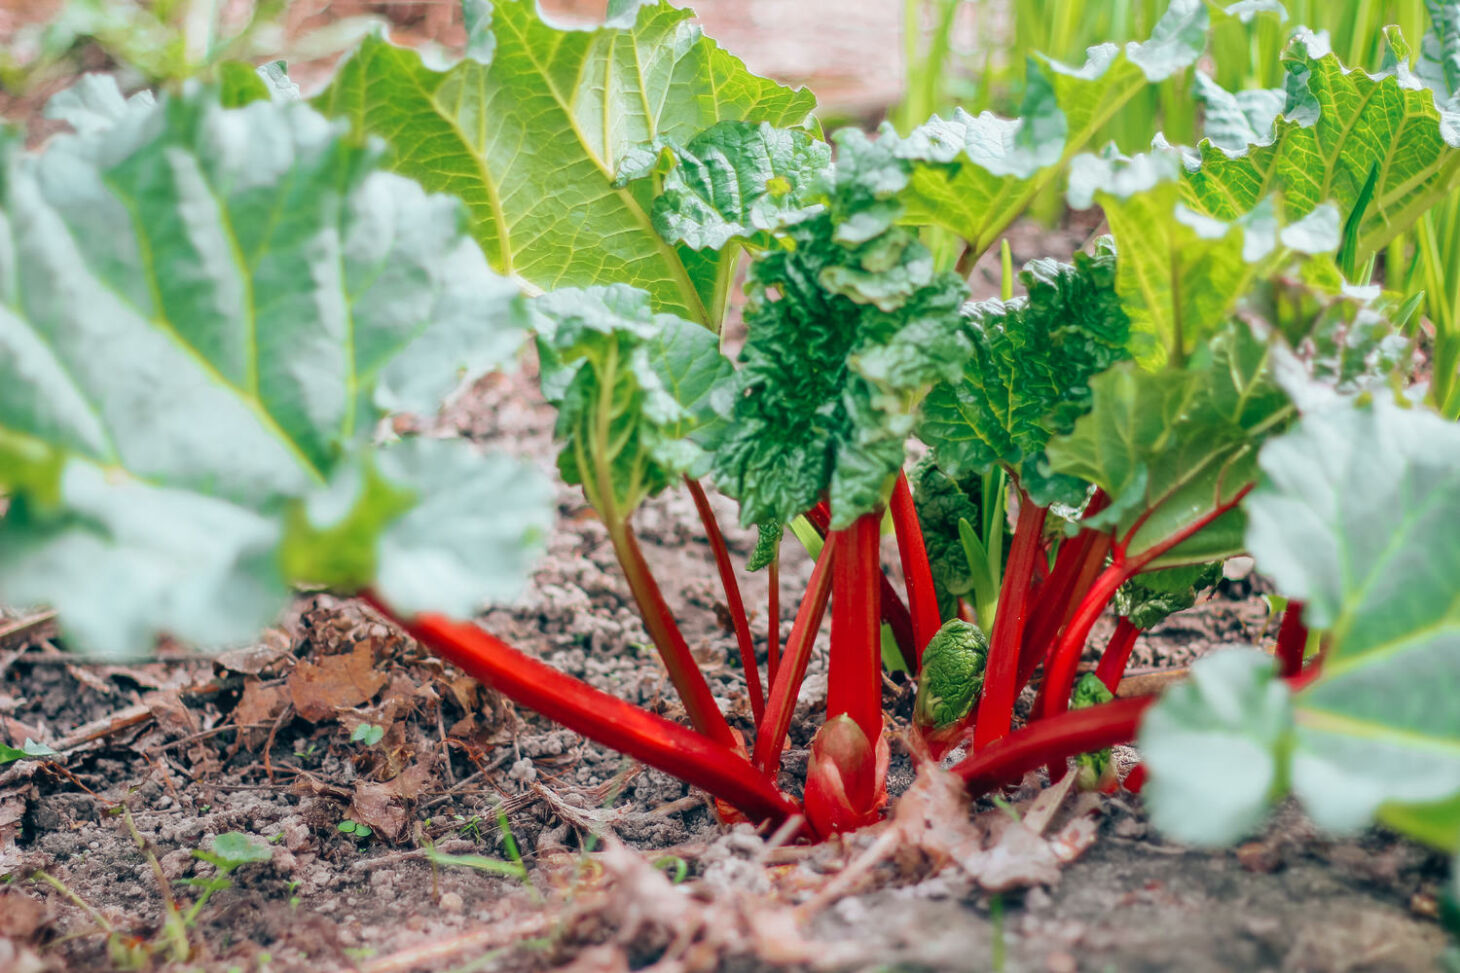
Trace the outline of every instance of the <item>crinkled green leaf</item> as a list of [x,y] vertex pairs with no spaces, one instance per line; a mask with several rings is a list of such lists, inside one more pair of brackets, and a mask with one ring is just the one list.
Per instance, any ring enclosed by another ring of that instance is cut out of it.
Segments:
[[750,301],[744,313],[749,335],[741,355],[729,423],[715,453],[714,472],[721,489],[740,501],[742,522],[790,521],[826,496],[831,502],[833,527],[843,527],[879,506],[905,459],[905,445],[920,401],[934,381],[955,377],[970,349],[960,309],[968,291],[957,275],[935,273],[931,256],[912,231],[897,226],[899,173],[884,145],[856,132],[843,132],[835,186],[827,210],[788,229],[789,248],[774,248],[759,255],[750,269]]
[[155,107],[157,101],[150,91],[142,91],[124,98],[113,76],[102,74],[85,74],[70,87],[58,93],[49,100],[42,111],[45,117],[67,123],[80,136],[94,135],[109,129],[128,116],[149,114]]
[[1149,774],[1143,793],[1154,824],[1163,832],[1186,843],[1222,846],[1236,841],[1260,827],[1273,801],[1287,789],[1286,751],[1292,739],[1292,698],[1285,685],[1277,679],[1271,657],[1252,650],[1231,650],[1201,658],[1191,667],[1189,679],[1167,690],[1160,701],[1145,714],[1137,742]]
[[[646,163],[654,167],[643,174],[665,169],[652,211],[653,224],[665,241],[699,250],[720,250],[734,240],[770,243],[770,233],[808,217],[820,208],[816,199],[831,161],[831,146],[806,131],[738,121],[724,121],[700,133],[681,148],[662,138],[657,155],[645,149]],[[636,178],[641,172],[621,167],[620,177]]]
[[1200,592],[1216,585],[1222,577],[1222,563],[1213,563],[1188,565],[1141,574],[1127,582],[1118,589],[1113,600],[1113,607],[1117,615],[1127,618],[1135,627],[1143,630],[1150,629],[1170,615],[1193,606]]
[[784,527],[779,521],[769,521],[757,525],[757,542],[747,561],[746,570],[753,572],[766,568],[778,557],[780,544],[783,538]]
[[1202,103],[1206,137],[1216,146],[1229,152],[1243,152],[1249,144],[1271,141],[1275,121],[1286,103],[1286,92],[1282,89],[1250,89],[1229,93],[1202,71],[1195,73],[1195,93]]
[[1364,209],[1359,223],[1356,256],[1359,260],[1378,249],[1440,199],[1454,191],[1460,174],[1460,113],[1436,103],[1434,94],[1404,68],[1376,76],[1344,67],[1322,36],[1301,32],[1285,54],[1286,100],[1271,137],[1234,150],[1208,141],[1187,158],[1181,189],[1182,199],[1193,211],[1227,222],[1251,211],[1261,199],[1275,192],[1281,198],[1283,222],[1293,224],[1325,203],[1334,203],[1345,221],[1358,203],[1371,173],[1376,175],[1372,199]]
[[1430,802],[1460,794],[1460,601],[1454,596],[1460,571],[1460,522],[1452,515],[1460,501],[1460,428],[1427,411],[1400,408],[1378,397],[1371,407],[1342,407],[1305,417],[1291,433],[1265,446],[1260,460],[1266,480],[1248,501],[1248,545],[1261,567],[1288,596],[1305,601],[1304,622],[1328,637],[1322,677],[1298,695],[1293,786],[1320,824],[1348,829],[1366,822],[1382,802]]
[[1095,255],[1077,254],[1073,266],[1046,260],[1032,261],[1020,275],[1029,296],[1009,302],[987,301],[974,307],[970,328],[973,350],[959,381],[938,384],[928,396],[917,433],[933,448],[939,465],[957,478],[984,473],[999,464],[1012,469],[1036,503],[1081,503],[1087,490],[1085,483],[1073,477],[1051,474],[1044,451],[1051,436],[1069,433],[1076,419],[1091,407],[1090,380],[1127,355],[1128,321],[1115,291],[1117,259],[1113,249],[1102,242]]
[[[12,602],[49,601],[61,610],[64,629],[89,648],[115,653],[142,651],[159,631],[211,645],[250,637],[284,605],[291,580],[317,581],[313,567],[362,584],[375,578],[385,598],[460,614],[521,584],[519,569],[542,515],[530,515],[495,543],[472,552],[463,577],[489,583],[473,593],[443,590],[437,598],[413,599],[398,574],[400,551],[385,544],[395,522],[339,502],[340,484],[374,469],[395,488],[361,494],[366,504],[409,493],[420,507],[459,517],[432,471],[448,466],[455,477],[492,469],[457,446],[395,448],[370,458],[370,441],[380,414],[394,408],[433,409],[458,382],[504,362],[519,345],[515,288],[490,272],[455,203],[377,168],[379,150],[358,144],[307,106],[259,100],[235,111],[221,108],[213,91],[199,89],[150,107],[135,101],[110,123],[83,126],[84,134],[55,137],[39,156],[0,145],[0,484],[15,494],[0,529],[0,595]],[[512,494],[523,504],[546,500],[546,487],[531,476],[517,476]],[[332,523],[358,524],[343,552],[322,551]],[[307,531],[296,512],[311,505],[337,515]]]
[[717,336],[704,327],[652,309],[650,294],[622,284],[584,289],[564,288],[530,301],[530,311],[538,336],[544,393],[558,408],[556,436],[563,445],[558,464],[566,482],[583,485],[591,504],[614,521],[628,516],[645,498],[659,492],[682,473],[701,474],[708,462],[696,439],[717,434],[721,419],[715,408],[715,391],[729,381],[732,365],[719,353]]
[[1228,223],[1197,212],[1181,201],[1177,156],[1163,151],[1129,158],[1113,155],[1080,157],[1072,168],[1069,197],[1076,209],[1099,203],[1108,221],[1118,250],[1116,290],[1130,319],[1132,356],[1145,367],[1158,367],[1170,358],[1180,362],[1215,331],[1252,283],[1280,264],[1288,250],[1311,254],[1335,249],[1339,243],[1337,211],[1321,206],[1293,225],[1281,226],[1272,199],[1262,199]]
[[908,475],[940,607],[945,617],[951,616],[955,599],[973,593],[975,577],[959,535],[959,521],[964,520],[971,524],[982,524],[982,479],[970,477],[955,479],[939,468],[930,455],[920,461]]
[[925,648],[918,677],[918,690],[914,705],[914,720],[920,724],[934,730],[948,727],[967,716],[976,703],[983,686],[990,641],[983,631],[974,624],[955,618],[944,623]]
[[[935,118],[898,142],[896,152],[910,168],[910,183],[904,195],[907,222],[943,226],[969,242],[975,254],[985,251],[1075,154],[1084,149],[1105,123],[1140,91],[1193,65],[1205,46],[1208,13],[1201,0],[1174,0],[1147,41],[1125,45],[1105,44],[1090,48],[1084,66],[1071,67],[1043,59],[1032,64],[1020,119],[1006,120],[987,112],[975,117],[959,110],[949,119]],[[881,138],[895,140],[895,134],[886,129]]]
[[[327,113],[347,117],[358,130],[382,136],[391,144],[390,166],[433,190],[458,194],[469,207],[472,232],[498,272],[516,274],[542,288],[624,283],[650,291],[656,308],[703,322],[715,322],[718,309],[706,306],[722,268],[717,260],[689,260],[654,230],[647,200],[613,181],[629,153],[662,137],[683,145],[717,121],[740,120],[786,126],[802,124],[815,104],[812,96],[754,76],[689,23],[690,13],[666,2],[638,5],[633,17],[593,30],[560,29],[542,20],[533,0],[500,0],[491,7],[490,34],[481,18],[473,21],[472,56],[443,72],[428,68],[416,52],[368,38],[316,102]],[[496,41],[488,61],[480,60],[491,36]]]

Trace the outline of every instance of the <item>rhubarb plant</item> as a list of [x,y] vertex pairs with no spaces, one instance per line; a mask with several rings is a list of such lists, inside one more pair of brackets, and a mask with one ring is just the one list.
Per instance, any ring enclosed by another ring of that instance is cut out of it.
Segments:
[[[1128,157],[1087,144],[1113,112],[1203,56],[1207,7],[1177,0],[1146,42],[1091,48],[1084,66],[1034,65],[1021,119],[955,113],[909,131],[820,133],[811,96],[754,76],[666,2],[615,3],[609,24],[580,30],[549,25],[528,0],[467,4],[469,43],[463,59],[441,69],[379,37],[367,39],[311,104],[233,71],[222,88],[130,102],[93,84],[57,102],[75,129],[36,154],[4,141],[0,425],[0,597],[57,603],[75,641],[122,651],[167,632],[204,643],[241,638],[274,614],[296,582],[358,592],[428,647],[527,708],[710,792],[724,815],[824,838],[882,817],[892,731],[921,762],[966,750],[950,770],[981,795],[1037,767],[1114,787],[1113,744],[1142,740],[1158,822],[1200,841],[1233,838],[1290,787],[1334,827],[1379,817],[1444,844],[1455,835],[1454,718],[1446,505],[1454,430],[1416,403],[1413,348],[1399,330],[1414,308],[1367,284],[1379,249],[1457,186],[1460,127],[1401,57],[1379,76],[1347,70],[1317,37],[1301,33],[1286,50],[1282,89],[1241,98],[1200,79],[1213,138]],[[558,470],[599,516],[690,725],[630,705],[557,671],[467,620],[482,601],[511,596],[544,529],[542,485],[515,465],[440,439],[392,440],[379,420],[396,411],[432,412],[455,387],[514,356],[525,329],[533,334],[543,397],[557,410]],[[1276,652],[1205,660],[1162,701],[1119,694],[1136,635],[1213,584],[1222,559],[1249,550],[1291,599]],[[753,716],[735,721],[720,709],[632,529],[635,512],[649,497],[683,487],[695,501],[728,607]],[[1064,179],[1073,209],[1098,209],[1109,231],[1067,262],[1032,260],[999,300],[969,303],[968,271],[1033,200]],[[828,612],[828,695],[800,788],[783,782],[781,760],[804,679]],[[726,495],[760,537],[750,566],[769,569],[768,630],[758,638],[708,492]],[[779,558],[787,526],[816,561],[783,641]],[[884,644],[919,684],[912,726],[895,728],[882,704]],[[725,308],[743,265],[745,339],[730,356]],[[1120,621],[1093,669],[1083,665],[1097,620],[1114,608]],[[882,564],[882,525],[891,524],[900,573]],[[1035,705],[1017,727],[1015,701],[1029,689]],[[1199,775],[1234,752],[1236,771]],[[1310,628],[1324,648],[1304,661]]]

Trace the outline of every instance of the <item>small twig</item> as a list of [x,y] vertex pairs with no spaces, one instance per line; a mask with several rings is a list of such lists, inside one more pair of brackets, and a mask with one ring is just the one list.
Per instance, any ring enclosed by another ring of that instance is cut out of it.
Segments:
[[512,941],[541,935],[549,929],[552,918],[544,912],[524,917],[511,924],[495,923],[487,928],[441,941],[431,941],[366,963],[359,967],[360,973],[400,973],[425,967],[433,967],[441,961],[465,952],[509,945]]
[[263,757],[263,764],[268,779],[272,784],[274,775],[271,757],[272,750],[277,733],[285,719],[293,714],[294,710],[292,703],[286,705],[274,722],[265,743]]
[[[29,644],[33,639],[47,638],[55,634],[54,625],[58,613],[54,611],[45,611],[0,625],[0,647],[11,647],[17,644]],[[46,630],[49,625],[49,629],[44,635],[40,634],[42,630]]]

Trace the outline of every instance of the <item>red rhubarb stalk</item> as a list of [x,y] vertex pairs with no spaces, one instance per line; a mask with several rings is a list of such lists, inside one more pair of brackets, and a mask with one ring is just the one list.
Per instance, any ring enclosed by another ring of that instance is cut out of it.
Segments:
[[862,515],[848,528],[830,534],[838,549],[832,568],[832,622],[828,680],[827,720],[844,714],[850,716],[870,742],[878,740],[882,732],[880,608],[876,578],[882,575],[879,560],[880,516],[880,512]]
[[754,763],[761,773],[773,777],[779,768],[781,753],[795,708],[796,701],[809,661],[812,647],[821,625],[831,591],[832,565],[837,545],[833,535],[824,545],[802,598],[777,673],[772,680],[765,718],[759,726],[754,751]]
[[988,746],[1008,734],[1012,720],[1021,648],[1028,613],[1029,590],[1040,548],[1046,509],[1021,496],[1020,510],[999,596],[998,609],[989,649],[982,693],[976,712],[974,739],[975,751]]
[[[1039,719],[1049,719],[1066,711],[1080,658],[1092,627],[1120,586],[1155,560],[1201,531],[1239,504],[1254,485],[1248,483],[1231,499],[1136,556],[1128,556],[1127,547],[1141,521],[1115,546],[1112,562],[1097,578],[1084,597],[1058,642],[1048,662],[1036,710]],[[1050,771],[1052,781],[1061,777],[1065,768],[1051,764]]]
[[574,731],[683,780],[731,804],[753,820],[775,826],[800,812],[794,801],[774,787],[739,751],[596,689],[513,648],[473,624],[454,621],[439,615],[424,614],[408,620],[399,618],[375,596],[366,593],[368,602],[438,655],[518,703]]
[[731,620],[745,677],[754,720],[757,726],[762,721],[765,705],[764,695],[750,629],[740,589],[723,535],[720,530],[707,496],[699,482],[685,475],[685,481],[694,502],[711,547],[726,599],[726,604]]
[[[882,622],[888,625],[907,669],[911,672],[916,672],[918,667],[918,657],[914,647],[915,639],[910,612],[893,585],[879,570],[879,596],[881,604]],[[821,502],[806,514],[808,520],[824,537],[829,533],[830,514],[828,504]]]
[[767,679],[769,684],[774,684],[778,671],[780,659],[780,591],[779,552],[777,551],[772,557],[767,569],[768,587],[767,625],[768,653],[768,666]]
[[1060,548],[1050,578],[1038,589],[1036,602],[1022,642],[1017,686],[1020,690],[1029,681],[1038,665],[1045,660],[1069,618],[1071,605],[1078,603],[1102,566],[1110,547],[1111,535],[1086,528]]
[[904,576],[917,660],[920,664],[923,651],[941,626],[941,619],[929,561],[913,498],[905,474],[899,473],[891,498],[889,507],[895,530],[901,564]]
[[974,753],[950,769],[963,779],[972,794],[979,795],[1020,779],[1026,772],[1055,761],[1062,763],[1070,756],[1102,749],[1134,740],[1142,713],[1159,697],[1149,695],[1124,699],[1063,713],[1056,717],[1032,724]]
[[694,659],[651,573],[629,525],[624,522],[617,525],[609,524],[610,537],[647,631],[658,650],[693,725],[702,734],[731,749],[737,747],[737,740],[715,702],[707,682]]
[[1137,637],[1141,631],[1126,616],[1118,620],[1117,626],[1102,655],[1096,671],[1097,678],[1113,693],[1121,680],[1126,669]]
[[1284,677],[1296,676],[1302,671],[1305,651],[1308,639],[1308,629],[1302,620],[1303,603],[1299,601],[1289,601],[1284,611],[1277,642],[1276,653],[1280,666],[1280,674]]

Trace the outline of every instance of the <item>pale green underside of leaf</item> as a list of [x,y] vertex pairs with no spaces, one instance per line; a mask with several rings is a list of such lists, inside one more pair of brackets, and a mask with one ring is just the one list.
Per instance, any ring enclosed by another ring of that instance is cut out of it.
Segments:
[[814,107],[814,98],[750,74],[741,62],[701,35],[686,12],[662,3],[640,5],[632,23],[589,30],[558,29],[541,20],[532,0],[505,0],[494,5],[490,27],[496,43],[489,62],[467,59],[443,72],[426,67],[417,53],[368,38],[315,103],[327,113],[348,118],[356,129],[385,137],[392,147],[389,165],[433,190],[452,193],[467,202],[473,234],[498,272],[515,274],[541,288],[624,283],[649,291],[657,307],[703,323],[711,318],[704,299],[719,269],[715,262],[693,261],[687,269],[678,251],[660,238],[643,203],[630,189],[613,186],[618,169],[630,151],[661,137],[685,143],[702,130],[721,120],[765,121],[777,126],[801,125]]
[[[1050,442],[1048,453],[1052,470],[1094,482],[1112,498],[1111,507],[1100,518],[1124,538],[1142,517],[1144,521],[1129,540],[1128,553],[1135,556],[1187,528],[1229,502],[1256,477],[1256,446],[1263,432],[1282,422],[1292,412],[1286,395],[1271,378],[1269,345],[1254,338],[1245,325],[1233,325],[1219,333],[1186,368],[1147,372],[1132,363],[1119,363],[1090,382],[1094,395],[1091,411],[1077,421],[1073,433]],[[1241,514],[1233,511],[1153,563],[1152,567],[1214,560],[1241,551]]]
[[1296,698],[1299,748],[1294,767],[1294,788],[1317,804],[1313,812],[1336,826],[1354,827],[1367,820],[1382,801],[1428,802],[1460,793],[1460,599],[1456,594],[1460,563],[1460,429],[1430,413],[1378,402],[1370,409],[1349,408],[1311,416],[1263,450],[1261,464],[1267,480],[1249,500],[1248,547],[1283,593],[1306,602],[1305,622],[1330,634],[1323,677]]
[[1411,76],[1402,79],[1394,74],[1373,77],[1360,70],[1347,71],[1322,40],[1301,34],[1287,53],[1290,98],[1270,140],[1257,141],[1232,153],[1207,141],[1188,159],[1181,197],[1192,209],[1223,220],[1232,220],[1275,191],[1282,197],[1285,221],[1294,222],[1327,201],[1337,204],[1345,220],[1356,205],[1372,170],[1377,173],[1373,197],[1360,219],[1357,256],[1362,260],[1412,224],[1422,212],[1460,186],[1460,114],[1437,108],[1434,94]]
[[[112,99],[111,122],[93,112],[82,135],[56,137],[43,155],[24,155],[17,144],[0,144],[0,486],[16,494],[0,532],[0,595],[13,601],[50,601],[63,609],[63,624],[85,644],[109,652],[142,651],[160,630],[211,644],[246,637],[283,605],[289,580],[281,569],[284,518],[290,508],[371,464],[369,441],[381,412],[399,408],[434,410],[457,383],[508,360],[520,342],[515,288],[490,272],[454,201],[429,195],[402,177],[373,171],[379,152],[342,138],[342,129],[305,106],[258,101],[238,110],[223,110],[206,90],[150,106]],[[460,473],[480,460],[406,447],[389,466],[425,509],[450,508],[443,468]],[[505,579],[523,558],[525,525],[512,541],[473,553],[480,590],[471,600],[445,589],[435,607],[460,612],[516,586]],[[419,560],[431,543],[424,536],[365,551],[350,573],[364,584],[377,566],[409,550]],[[542,490],[523,478],[523,502]]]
[[987,112],[975,117],[960,110],[948,121],[936,117],[900,142],[897,153],[913,163],[910,186],[902,197],[907,209],[904,222],[946,227],[969,243],[975,253],[983,252],[1117,111],[1146,86],[1157,84],[1194,63],[1205,46],[1208,16],[1204,3],[1176,0],[1159,23],[1149,41],[1121,46],[1105,44],[1090,48],[1084,65],[1077,68],[1047,61],[1032,61],[1028,91],[1020,119],[1001,119]]
[[1069,195],[1072,206],[1083,208],[1098,202],[1108,220],[1119,251],[1116,287],[1131,323],[1130,352],[1142,367],[1157,368],[1173,358],[1180,362],[1208,339],[1254,282],[1276,267],[1290,251],[1312,254],[1336,249],[1340,241],[1338,212],[1329,206],[1319,207],[1291,225],[1281,225],[1273,199],[1259,199],[1228,222],[1193,211],[1182,201],[1176,154],[1162,151],[1132,157],[1082,155],[1072,166]]

